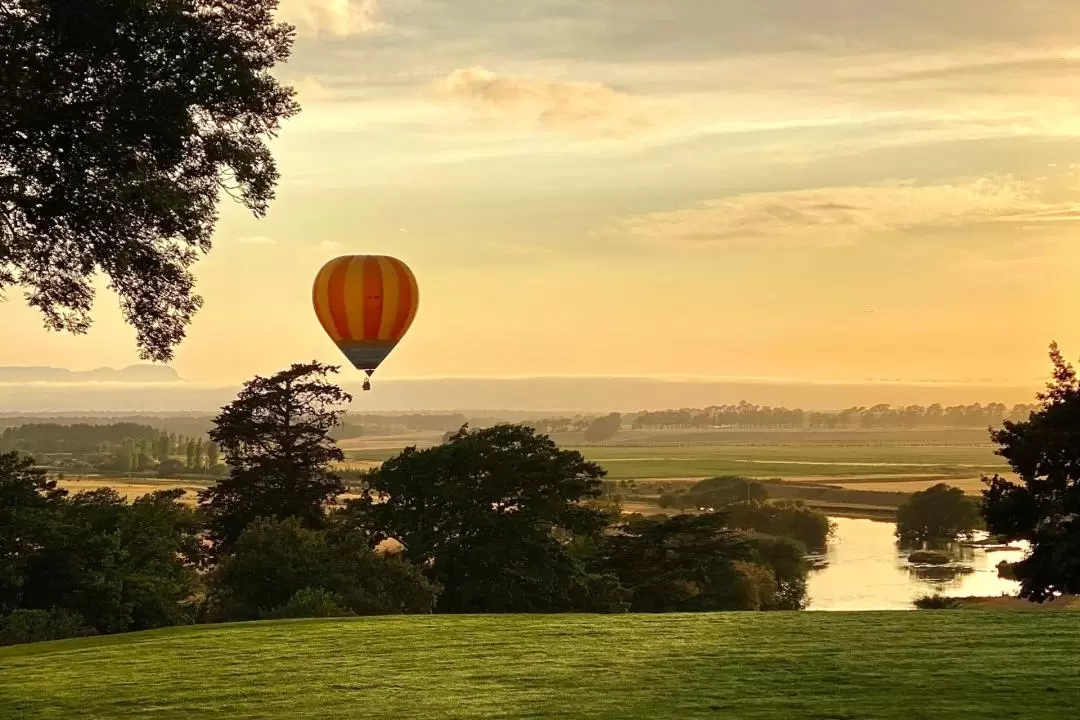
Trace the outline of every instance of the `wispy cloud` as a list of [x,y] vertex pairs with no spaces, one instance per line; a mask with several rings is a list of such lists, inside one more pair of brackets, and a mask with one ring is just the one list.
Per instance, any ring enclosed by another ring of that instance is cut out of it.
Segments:
[[480,113],[486,120],[517,125],[530,125],[544,130],[560,132],[575,132],[586,131],[612,135],[628,135],[668,123],[680,116],[679,108],[614,90],[601,84],[570,81],[556,81],[533,77],[497,74],[482,67],[458,69],[432,83],[428,91],[435,98],[464,105]]
[[1080,214],[1073,205],[1058,205],[1043,199],[1039,183],[1006,177],[985,177],[950,184],[924,185],[897,183],[869,186],[834,187],[794,191],[745,194],[712,200],[694,207],[622,218],[608,231],[648,241],[691,246],[706,246],[774,242],[798,244],[835,245],[849,244],[867,236],[894,231],[949,229],[1006,221],[1040,222],[1053,218],[1080,219]]
[[238,243],[246,245],[261,245],[265,246],[270,245],[275,245],[276,241],[272,238],[265,236],[260,235],[256,236],[245,236],[237,239]]
[[378,10],[378,0],[281,0],[278,12],[279,18],[296,26],[299,33],[314,36],[327,35],[343,37],[367,33],[376,29],[379,25],[377,18]]

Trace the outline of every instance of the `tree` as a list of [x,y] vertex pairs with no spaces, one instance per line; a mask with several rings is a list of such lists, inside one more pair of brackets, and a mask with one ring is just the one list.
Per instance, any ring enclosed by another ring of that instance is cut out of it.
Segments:
[[991,431],[991,437],[998,446],[997,454],[1005,459],[1019,479],[1019,483],[998,475],[985,479],[987,487],[983,492],[983,513],[988,531],[1007,540],[1027,540],[1031,548],[1029,554],[1011,567],[1021,586],[1020,596],[1035,602],[1044,602],[1062,594],[1080,594],[1080,430],[1080,383],[1075,370],[1062,356],[1056,344],[1049,346],[1054,372],[1046,391],[1037,395],[1040,403],[1025,421],[1005,421],[1001,429]]
[[268,378],[258,376],[245,383],[236,400],[225,406],[215,418],[209,438],[220,447],[230,468],[229,475],[199,493],[199,503],[207,513],[210,535],[219,550],[226,551],[249,523],[259,517],[298,518],[304,527],[317,528],[323,524],[326,504],[331,504],[346,490],[339,476],[331,471],[331,463],[344,461],[344,455],[330,434],[344,413],[342,405],[351,401],[351,396],[327,380],[327,375],[338,373],[338,367],[314,363],[296,364]]
[[15,452],[0,454],[0,617],[20,608],[25,585],[26,573],[37,549],[47,538],[55,533],[55,515],[68,492],[58,487],[56,481],[48,478],[45,472],[34,468],[34,461]]
[[586,442],[602,442],[616,436],[621,428],[622,421],[620,413],[613,413],[593,420],[587,427],[584,434]]
[[[729,528],[722,512],[668,517],[636,518],[622,523],[603,539],[591,564],[593,571],[613,573],[630,595],[630,609],[634,612],[683,612],[751,609],[753,610],[779,608],[777,581],[766,561],[756,554],[754,546],[743,533]],[[765,573],[758,571],[764,565]]]
[[207,469],[212,473],[219,467],[219,449],[216,443],[211,441],[206,444]]
[[465,426],[444,444],[422,450],[408,448],[365,477],[370,493],[347,503],[348,524],[368,534],[373,545],[391,538],[402,544],[404,556],[444,588],[437,607],[440,612],[503,612],[604,611],[619,608],[614,579],[586,571],[581,549],[598,538],[611,516],[598,502],[604,471],[577,452],[561,450],[551,439],[526,426],[498,425],[472,432]]
[[186,462],[185,467],[188,469],[196,469],[196,444],[194,439],[189,439],[186,446]]
[[99,268],[119,296],[125,318],[136,330],[141,357],[167,362],[200,304],[190,268],[200,253],[210,250],[219,193],[226,192],[261,217],[272,199],[279,174],[265,140],[277,134],[281,121],[299,112],[292,89],[280,85],[270,71],[290,56],[294,28],[274,21],[275,0],[5,0],[0,12],[0,291],[13,284],[25,288],[29,305],[42,311],[47,327],[81,334],[88,329],[94,296],[91,281]]
[[733,503],[764,503],[768,497],[767,491],[761,483],[751,479],[733,475],[727,475],[710,478],[700,481],[691,487],[687,493],[687,507],[712,508],[720,508]]
[[907,501],[897,509],[897,523],[896,536],[904,543],[910,545],[934,544],[951,542],[959,536],[970,538],[980,524],[978,501],[966,496],[962,489],[939,483],[923,491],[913,493]]
[[194,450],[194,469],[197,471],[202,469],[202,461],[204,453],[204,446],[202,438],[198,438],[195,443]]
[[158,462],[163,463],[171,457],[171,444],[168,434],[162,433],[158,439],[156,445],[156,450],[155,455]]
[[193,608],[184,602],[191,598],[196,586],[195,568],[202,557],[194,511],[180,502],[183,490],[160,491],[140,498],[129,504],[114,490],[102,489],[66,497],[51,484],[27,469],[7,465],[0,472],[8,500],[17,499],[18,507],[7,507],[0,534],[3,569],[0,578],[0,616],[19,610],[53,613],[63,611],[97,633],[108,633],[168,626],[193,620]]
[[368,547],[367,538],[343,528],[316,530],[305,528],[297,517],[283,520],[257,519],[239,535],[232,551],[212,573],[209,585],[210,614],[216,620],[249,620],[296,613],[301,600],[298,595],[320,590],[333,596],[339,608],[359,615],[430,612],[439,589],[427,581],[417,568],[394,555],[379,555]]

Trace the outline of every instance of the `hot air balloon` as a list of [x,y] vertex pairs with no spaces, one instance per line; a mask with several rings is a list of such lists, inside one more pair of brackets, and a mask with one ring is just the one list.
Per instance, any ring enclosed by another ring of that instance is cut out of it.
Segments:
[[367,374],[363,390],[370,390],[369,378],[399,342],[412,324],[418,305],[418,286],[413,273],[403,262],[395,258],[381,255],[349,255],[335,258],[325,264],[315,278],[313,289],[313,303],[319,321],[329,336],[353,365]]

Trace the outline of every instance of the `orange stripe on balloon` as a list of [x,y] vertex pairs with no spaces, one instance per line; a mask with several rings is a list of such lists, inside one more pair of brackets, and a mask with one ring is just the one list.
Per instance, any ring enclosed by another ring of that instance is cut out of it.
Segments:
[[364,325],[363,300],[366,289],[366,284],[364,276],[364,256],[352,256],[348,262],[348,271],[346,275],[345,290],[346,313],[348,324],[348,334],[350,339],[357,342],[368,340]]
[[399,285],[399,301],[395,319],[390,332],[390,337],[395,340],[399,340],[408,328],[408,320],[416,300],[415,286],[412,281],[407,267],[399,261],[393,260],[394,271]]
[[377,259],[383,281],[383,303],[378,334],[378,340],[383,342],[395,340],[391,334],[400,304],[401,283],[393,260],[380,255]]
[[347,306],[346,283],[350,262],[346,257],[335,260],[329,277],[328,294],[328,306],[334,326],[341,340],[355,339],[350,337]]
[[364,285],[363,306],[364,339],[370,341],[377,340],[383,313],[384,294],[382,270],[377,259],[373,257],[364,257],[363,262],[363,281]]

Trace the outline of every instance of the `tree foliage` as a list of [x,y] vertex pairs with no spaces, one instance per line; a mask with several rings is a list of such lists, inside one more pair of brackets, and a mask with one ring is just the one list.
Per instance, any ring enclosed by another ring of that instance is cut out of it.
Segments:
[[1040,406],[1025,422],[1005,422],[1002,428],[990,433],[999,447],[997,453],[1005,459],[1019,478],[1019,483],[997,475],[986,480],[987,487],[983,492],[983,514],[989,532],[1010,540],[1026,540],[1032,545],[1030,554],[1012,565],[1012,571],[1021,584],[1020,596],[1040,603],[1062,594],[1080,594],[1080,384],[1075,369],[1065,361],[1055,343],[1051,345],[1050,354],[1053,365],[1053,379],[1039,396]]
[[687,492],[683,501],[687,507],[708,508],[721,508],[733,503],[743,502],[764,503],[768,497],[767,489],[761,483],[749,478],[732,475],[726,475],[706,479],[694,484]]
[[[805,585],[806,566],[793,561],[784,551],[802,552],[793,546],[775,547],[768,540],[753,540],[744,533],[730,527],[723,512],[669,517],[637,517],[621,523],[600,544],[591,564],[594,571],[614,573],[629,595],[629,608],[635,612],[697,612],[704,611],[788,609],[801,606]],[[774,570],[771,564],[775,559],[780,570]]]
[[925,543],[934,544],[952,541],[962,536],[970,539],[974,530],[980,526],[979,503],[967,496],[962,489],[950,486],[944,483],[938,483],[928,489],[913,493],[907,501],[896,510],[897,523],[896,536],[905,544],[918,546]]
[[48,327],[82,334],[89,326],[94,294],[91,282],[96,271],[102,270],[119,297],[124,316],[135,329],[142,357],[166,362],[201,303],[190,268],[200,253],[210,250],[219,193],[227,192],[258,216],[266,213],[279,174],[265,141],[277,133],[281,121],[299,111],[291,88],[283,87],[270,72],[290,55],[294,29],[273,19],[276,0],[5,0],[0,6],[0,242],[0,291],[11,285],[24,287],[29,304],[42,312]]
[[[190,601],[197,585],[196,570],[202,555],[198,537],[199,525],[192,509],[179,502],[183,490],[160,491],[128,503],[113,490],[96,490],[69,497],[30,465],[10,454],[0,456],[0,617],[22,610],[54,613],[54,620],[65,628],[73,623],[103,633],[153,628],[190,622],[194,617]],[[26,615],[26,621],[42,627],[43,615]]]
[[602,442],[610,439],[616,436],[620,432],[622,421],[620,413],[612,413],[592,420],[586,428],[584,434],[584,439],[588,442]]
[[209,585],[210,615],[219,620],[247,620],[265,617],[288,617],[356,614],[421,613],[430,612],[439,589],[427,581],[417,569],[397,556],[376,554],[368,547],[366,537],[342,528],[316,530],[306,529],[296,517],[280,520],[258,519],[248,526],[239,537],[231,554],[224,558],[212,574]]
[[351,401],[351,396],[329,381],[326,376],[337,372],[337,367],[314,363],[296,364],[268,378],[257,376],[245,384],[235,401],[224,407],[214,420],[215,428],[208,434],[220,449],[229,468],[229,475],[199,493],[199,503],[207,514],[210,533],[217,549],[226,551],[249,523],[260,517],[298,518],[304,527],[315,528],[323,524],[325,507],[345,491],[344,485],[331,468],[332,463],[344,460],[344,455],[330,434],[344,413],[343,405]]
[[609,512],[595,503],[601,493],[602,469],[575,452],[562,450],[549,438],[521,425],[501,425],[474,431],[464,427],[443,445],[421,450],[409,447],[366,477],[371,494],[348,503],[350,523],[368,533],[373,544],[391,538],[403,545],[405,558],[424,568],[429,577],[444,588],[437,607],[441,612],[531,612],[610,609],[618,604],[609,594],[614,586],[610,578],[588,574],[575,548],[575,540],[598,537],[610,518]]

